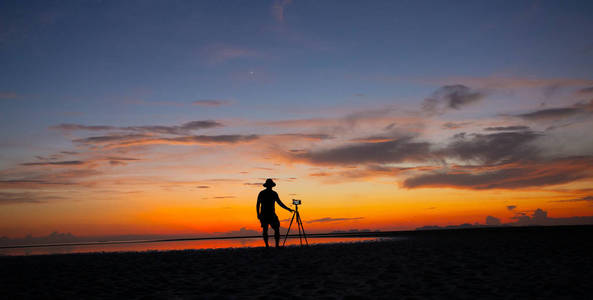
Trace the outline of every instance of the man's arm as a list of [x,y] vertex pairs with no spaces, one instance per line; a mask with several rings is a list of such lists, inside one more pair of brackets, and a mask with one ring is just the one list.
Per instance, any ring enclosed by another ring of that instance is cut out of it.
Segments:
[[291,212],[293,211],[292,209],[283,204],[283,203],[278,196],[277,194],[276,197],[277,195],[276,200],[279,205],[280,206],[285,209]]
[[260,214],[261,200],[259,194],[258,197],[256,206],[257,218],[260,219],[261,213]]

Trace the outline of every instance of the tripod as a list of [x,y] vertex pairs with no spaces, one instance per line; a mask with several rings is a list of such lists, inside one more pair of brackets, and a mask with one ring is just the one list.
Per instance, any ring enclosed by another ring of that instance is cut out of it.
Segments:
[[[303,237],[307,246],[308,246],[307,236],[306,235],[302,222],[298,209],[298,204],[295,202],[293,202],[295,206],[295,209],[292,216],[283,244],[283,248],[285,244],[288,236],[289,235],[292,224],[296,216],[296,222],[299,233],[299,238],[301,247],[303,244]],[[301,234],[302,231],[302,236]]]

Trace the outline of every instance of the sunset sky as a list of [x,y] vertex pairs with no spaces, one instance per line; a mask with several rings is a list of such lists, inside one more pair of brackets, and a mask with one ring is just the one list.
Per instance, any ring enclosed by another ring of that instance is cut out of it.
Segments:
[[[356,229],[403,230],[429,225],[484,224],[489,215],[503,223],[519,223],[543,210],[550,219],[593,215],[593,1],[298,1],[1,1],[0,6],[0,237],[43,236],[55,231],[82,236],[137,234],[212,234],[240,230],[260,230],[255,208],[257,194],[266,178],[274,178],[281,200],[288,205],[293,197],[303,200],[302,213],[305,229],[319,232]],[[289,212],[276,208],[281,221],[290,217]]]

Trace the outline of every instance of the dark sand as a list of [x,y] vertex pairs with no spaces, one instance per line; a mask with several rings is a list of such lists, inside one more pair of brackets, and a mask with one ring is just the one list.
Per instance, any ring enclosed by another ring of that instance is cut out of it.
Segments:
[[590,299],[593,292],[593,226],[578,227],[514,228],[434,231],[402,233],[407,239],[394,241],[315,245],[307,248],[291,247],[279,250],[259,248],[149,252],[106,253],[0,257],[1,290],[3,299],[26,298],[172,298],[176,299],[278,297],[336,298],[355,297],[415,299],[420,298],[464,299],[502,298],[507,299]]

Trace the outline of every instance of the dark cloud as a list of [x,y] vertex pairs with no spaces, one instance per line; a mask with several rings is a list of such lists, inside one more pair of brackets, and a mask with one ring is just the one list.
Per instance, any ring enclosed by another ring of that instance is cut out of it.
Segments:
[[74,160],[70,161],[52,161],[53,155],[48,158],[37,156],[38,159],[43,160],[40,162],[36,162],[22,163],[21,166],[62,166],[66,167],[73,166],[88,165],[94,162],[103,161],[108,161],[112,165],[126,165],[130,161],[136,161],[141,159],[126,157],[117,157],[113,156],[97,158],[91,159],[87,161]]
[[492,216],[487,216],[486,219],[486,225],[491,226],[496,226],[501,225],[501,223],[500,219]]
[[523,114],[517,115],[517,116],[527,120],[533,121],[548,120],[552,120],[564,118],[568,117],[573,116],[582,112],[582,110],[578,108],[551,108],[549,109],[545,109]]
[[54,129],[69,131],[81,130],[92,131],[98,131],[115,130],[119,128],[117,127],[105,125],[85,125],[77,124],[63,123],[49,128]]
[[505,208],[507,208],[507,210],[512,211],[516,208],[516,205],[509,205]]
[[537,121],[556,120],[575,116],[580,115],[591,115],[593,112],[593,99],[587,101],[583,101],[575,104],[569,107],[565,107],[553,108],[538,110],[533,112],[516,115],[518,117],[531,121]]
[[119,157],[109,156],[111,157],[106,157],[107,160],[125,161],[134,161],[141,160],[137,158],[123,157]]
[[530,130],[530,127],[526,126],[504,126],[500,127],[489,127],[483,129],[486,131],[526,131]]
[[216,196],[212,198],[216,199],[226,199],[235,198],[235,196]]
[[3,179],[5,180],[0,180],[0,188],[27,188],[33,186],[43,185],[50,184],[56,184],[54,183],[49,181],[38,179]]
[[394,139],[393,137],[387,136],[382,136],[376,135],[378,136],[372,136],[357,138],[356,138],[349,140],[353,142],[366,143],[373,143],[390,141]]
[[209,120],[201,120],[197,121],[191,121],[178,126],[165,126],[161,125],[139,126],[133,126],[121,127],[102,125],[96,125],[66,124],[60,124],[49,128],[54,129],[69,131],[81,130],[88,131],[112,131],[112,130],[140,132],[148,134],[160,134],[183,135],[190,134],[191,131],[225,126],[217,121]]
[[205,120],[203,121],[193,121],[185,123],[179,126],[158,126],[160,125],[152,126],[123,127],[120,128],[123,130],[128,130],[145,132],[165,134],[179,135],[183,135],[188,134],[192,131],[201,129],[205,129],[225,126],[217,121],[209,120]]
[[90,145],[97,144],[102,144],[114,142],[120,142],[124,141],[137,140],[151,137],[150,135],[140,134],[110,134],[112,135],[99,136],[95,136],[84,138],[78,139],[74,139],[73,142],[77,143]]
[[548,217],[548,212],[540,208],[535,209],[531,216],[523,215],[520,214],[512,218],[518,220],[514,223],[509,223],[512,225],[526,226],[541,225],[547,226],[570,225],[576,225],[593,224],[593,216],[579,216],[563,218],[552,218]]
[[485,94],[478,91],[473,90],[466,86],[457,84],[458,85],[447,85],[442,87],[435,91],[431,97],[424,100],[422,107],[424,110],[434,113],[441,113],[447,109],[455,109],[457,110],[467,105],[478,101],[485,97]]
[[77,160],[73,160],[75,161],[65,161],[45,162],[37,162],[23,163],[20,165],[27,166],[66,166],[81,165],[85,164],[85,162]]
[[50,200],[61,199],[61,197],[53,196],[46,196],[28,192],[0,192],[0,205],[19,204],[34,204],[45,203]]
[[541,135],[531,131],[522,131],[520,132],[501,132],[489,134],[461,134],[455,135],[451,143],[445,149],[438,151],[444,157],[460,159],[466,161],[470,161],[474,160],[486,164],[514,161],[525,158],[532,158],[538,153],[538,149],[530,143]]
[[274,136],[279,137],[300,138],[314,140],[322,140],[331,139],[335,138],[331,135],[327,134],[314,134],[294,133],[284,133],[286,134],[281,134],[271,135]]
[[578,93],[583,94],[588,94],[593,93],[593,86],[591,87],[584,88],[579,90]]
[[89,138],[77,139],[73,140],[73,142],[90,146],[102,146],[114,148],[147,145],[165,144],[176,145],[195,145],[218,144],[232,144],[244,142],[249,142],[259,138],[259,135],[198,135],[175,137],[170,138],[162,137],[153,137],[148,135],[138,134],[121,135],[115,134],[114,135],[87,137]]
[[65,233],[53,232],[46,236],[42,236],[36,237],[29,235],[23,238],[12,238],[0,239],[0,245],[4,246],[27,245],[55,244],[60,243],[69,243],[87,241],[98,241],[96,240],[87,240],[90,238],[78,238],[74,236],[70,233]]
[[201,185],[196,187],[199,189],[207,189],[211,187],[206,185],[205,185]]
[[69,155],[77,155],[78,153],[79,152],[69,151],[62,151],[59,153]]
[[136,158],[120,157],[107,157],[106,160],[109,161],[110,164],[114,166],[119,165],[127,165],[128,162],[132,161],[136,161],[141,160]]
[[317,223],[334,222],[347,221],[354,220],[363,219],[363,217],[345,218],[339,218],[325,217],[323,218],[306,221],[306,223]]
[[572,157],[538,162],[532,162],[525,161],[518,163],[511,163],[504,165],[500,165],[488,168],[484,171],[468,170],[470,171],[458,170],[439,172],[434,172],[418,175],[404,180],[403,186],[407,188],[432,187],[451,187],[480,190],[483,189],[510,189],[554,185],[572,182],[578,180],[591,177],[590,171],[590,167],[593,162],[593,157]]
[[44,168],[43,170],[32,172],[24,172],[10,176],[4,176],[0,175],[0,188],[5,189],[45,189],[52,186],[65,185],[84,185],[85,183],[83,179],[101,174],[100,171],[90,168],[64,169],[60,168],[57,172],[55,168]]
[[212,99],[207,99],[205,100],[197,100],[192,102],[193,105],[203,106],[210,107],[216,107],[221,106],[228,105],[232,102],[228,100]]
[[563,200],[559,200],[549,201],[552,202],[593,202],[593,195],[589,195],[581,198],[569,199]]
[[369,143],[359,143],[347,145],[325,150],[311,151],[291,153],[291,157],[295,160],[308,162],[313,164],[326,165],[349,165],[375,163],[389,163],[424,160],[429,153],[429,143],[423,142],[415,142],[409,137],[408,137],[383,142]]
[[259,231],[247,229],[248,228],[244,227],[237,230],[225,232],[220,234],[220,236],[260,236],[261,234],[261,232]]
[[[545,134],[532,131],[527,126],[517,126],[493,127],[487,130],[492,133],[456,134],[450,139],[449,143],[439,149],[427,142],[419,142],[410,137],[373,142],[349,143],[329,149],[297,150],[286,153],[290,159],[314,165],[348,167],[348,169],[319,170],[308,175],[316,177],[327,177],[330,181],[336,178],[363,178],[411,175],[401,183],[406,188],[435,187],[446,187],[466,189],[510,189],[556,185],[593,177],[589,169],[593,162],[593,156],[575,156],[555,158],[546,158],[536,142]],[[404,168],[386,165],[405,162],[418,162],[430,164],[417,168]],[[435,162],[439,162],[448,167],[429,165]],[[448,164],[452,160],[458,164]]]
[[442,125],[443,130],[444,129],[452,129],[450,130],[462,128],[467,126],[471,124],[471,122],[447,122]]
[[525,213],[517,213],[517,215],[511,218],[516,220],[515,222],[507,223],[501,223],[499,219],[489,215],[486,219],[486,225],[480,224],[479,223],[471,224],[467,223],[458,225],[449,225],[444,227],[438,226],[425,226],[417,228],[416,230],[454,229],[467,228],[477,228],[487,226],[549,226],[572,225],[589,225],[593,224],[593,216],[578,216],[562,218],[554,218],[548,217],[548,212],[538,207],[530,216]]
[[186,143],[207,144],[230,144],[242,142],[252,141],[260,137],[257,135],[199,135],[197,136],[189,136],[173,138],[162,139],[160,140],[166,141]]
[[394,167],[382,165],[368,165],[361,168],[360,167],[354,168],[349,167],[342,170],[329,172],[318,172],[309,174],[309,176],[316,177],[332,177],[332,179],[338,178],[343,179],[358,179],[363,178],[386,177],[392,177],[407,171],[424,171],[437,169],[438,167],[427,166],[413,167]]

